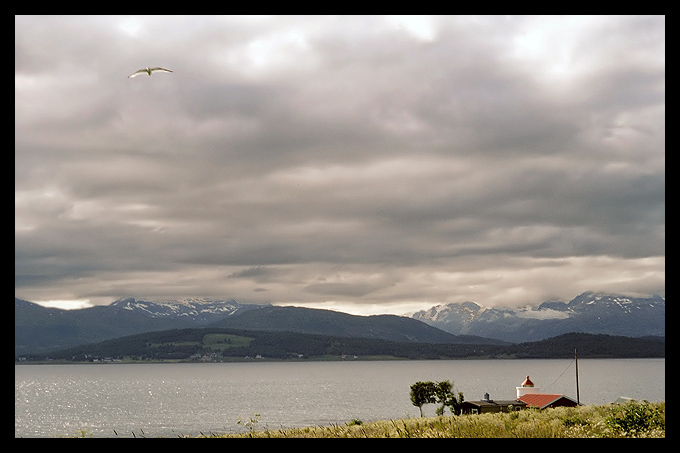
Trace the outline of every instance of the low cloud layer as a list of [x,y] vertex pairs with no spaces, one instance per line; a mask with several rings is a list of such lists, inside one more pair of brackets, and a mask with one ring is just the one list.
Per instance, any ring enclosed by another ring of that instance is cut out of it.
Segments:
[[[523,306],[551,298],[569,299],[584,291],[649,294],[665,292],[665,22],[664,16],[591,17],[121,17],[15,17],[15,295],[32,301],[73,300],[106,303],[127,295],[150,298],[209,297],[321,307],[361,313],[405,312],[443,303],[471,300],[486,306]],[[136,69],[159,65],[175,71],[127,79]]]

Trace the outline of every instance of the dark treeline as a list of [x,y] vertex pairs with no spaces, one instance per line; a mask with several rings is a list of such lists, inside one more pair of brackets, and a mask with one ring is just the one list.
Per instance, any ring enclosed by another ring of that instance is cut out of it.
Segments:
[[578,348],[578,356],[585,358],[642,358],[665,357],[665,337],[650,337],[636,338],[621,336],[614,336],[602,334],[568,333],[540,341],[521,343],[507,347],[508,352],[520,358],[569,358],[574,356],[574,350]]
[[[189,360],[198,356],[229,359],[261,356],[268,359],[317,358],[382,356],[404,359],[516,358],[568,358],[574,356],[574,349],[578,349],[579,358],[634,358],[665,357],[665,338],[634,338],[618,336],[571,333],[536,342],[507,345],[487,345],[407,343],[382,340],[281,332],[252,331],[218,328],[193,328],[144,333],[93,344],[79,346],[50,352],[49,359],[83,361],[106,357],[114,359],[130,358],[140,360]],[[22,355],[21,360],[45,360],[45,353]],[[223,336],[231,338],[218,343],[206,341],[211,336]]]

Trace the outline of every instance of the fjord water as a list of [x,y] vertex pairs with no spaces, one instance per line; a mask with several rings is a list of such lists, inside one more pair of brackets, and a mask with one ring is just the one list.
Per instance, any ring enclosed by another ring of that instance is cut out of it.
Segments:
[[[82,430],[94,437],[173,436],[245,431],[252,419],[258,421],[252,425],[257,430],[347,423],[354,419],[369,421],[420,416],[409,397],[410,385],[417,381],[452,381],[456,392],[463,392],[466,400],[479,400],[485,392],[493,399],[515,399],[517,387],[528,374],[541,392],[565,394],[576,400],[575,365],[573,360],[447,360],[439,361],[248,362],[244,363],[35,365],[15,365],[15,437],[53,437],[77,435]],[[579,398],[582,404],[605,404],[622,396],[651,401],[665,401],[665,359],[579,359]],[[434,405],[425,405],[425,415],[434,415]]]

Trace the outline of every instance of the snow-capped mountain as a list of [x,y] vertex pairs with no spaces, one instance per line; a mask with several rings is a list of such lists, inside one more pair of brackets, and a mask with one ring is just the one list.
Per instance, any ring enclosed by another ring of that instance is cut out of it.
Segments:
[[242,304],[233,299],[223,300],[192,298],[164,301],[147,301],[130,297],[114,301],[109,307],[113,309],[128,310],[135,313],[154,318],[183,319],[193,321],[200,324],[211,322],[238,313],[260,307],[262,305]]
[[[272,316],[272,310],[262,309],[271,305],[242,304],[234,300],[188,299],[169,301],[150,301],[129,297],[105,306],[97,306],[79,310],[63,310],[43,307],[37,304],[15,298],[15,352],[50,350],[111,339],[145,332],[219,325],[257,330],[291,330],[292,321],[281,318],[281,312]],[[541,340],[572,332],[616,335],[632,337],[651,336],[665,336],[665,298],[657,295],[644,298],[635,298],[605,294],[583,293],[569,302],[545,301],[538,306],[516,309],[495,307],[485,308],[473,302],[439,305],[412,315],[415,319],[457,336],[465,335],[517,343]],[[317,333],[337,331],[341,316],[336,315],[332,320],[319,321],[321,310],[309,310],[315,317],[297,315],[296,322],[315,326]],[[374,328],[363,326],[364,330]]]
[[537,307],[529,307],[517,309],[505,308],[484,308],[474,302],[469,302],[440,305],[415,313],[412,317],[456,335],[474,335],[514,342],[535,341],[570,332],[598,333],[636,337],[652,335],[657,336],[665,336],[665,298],[658,295],[640,298],[585,292],[567,303],[558,301],[545,301]]
[[269,305],[240,304],[234,300],[188,299],[172,301],[149,301],[128,297],[116,301],[109,305],[92,307],[78,310],[64,310],[43,307],[37,304],[15,298],[15,352],[47,350],[106,340],[145,332],[206,326],[239,313]]

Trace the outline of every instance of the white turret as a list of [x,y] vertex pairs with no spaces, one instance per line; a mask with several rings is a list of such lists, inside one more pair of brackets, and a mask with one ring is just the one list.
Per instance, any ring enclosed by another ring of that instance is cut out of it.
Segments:
[[526,394],[531,394],[540,393],[539,388],[534,386],[533,382],[530,380],[527,374],[525,381],[518,387],[516,387],[517,393],[517,400],[521,397]]

